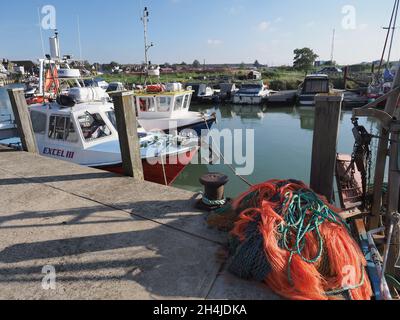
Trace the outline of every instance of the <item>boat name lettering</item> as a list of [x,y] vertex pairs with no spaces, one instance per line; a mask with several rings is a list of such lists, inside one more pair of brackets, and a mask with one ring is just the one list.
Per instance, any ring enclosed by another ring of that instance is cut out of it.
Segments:
[[49,155],[62,158],[73,159],[74,157],[74,152],[68,151],[66,151],[62,149],[56,149],[45,147],[43,151],[44,156],[45,155]]

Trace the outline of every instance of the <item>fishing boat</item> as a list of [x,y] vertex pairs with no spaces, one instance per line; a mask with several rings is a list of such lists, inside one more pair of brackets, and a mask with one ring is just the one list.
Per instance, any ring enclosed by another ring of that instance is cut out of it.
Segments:
[[135,91],[134,97],[138,115],[138,120],[141,126],[147,131],[154,131],[158,130],[167,133],[177,130],[179,133],[187,129],[193,130],[199,137],[203,130],[209,130],[216,121],[216,115],[189,111],[192,97],[193,91],[189,90],[184,90],[182,84],[176,83],[170,83],[165,85],[159,84],[146,86],[142,91]]
[[[149,20],[149,12],[146,6],[143,12],[142,20],[144,28],[144,36],[145,58],[144,72],[146,77],[145,84],[142,90],[135,92],[134,96],[140,125],[147,131],[151,131],[160,130],[166,133],[173,131],[181,132],[189,129],[195,132],[197,136],[201,135],[203,130],[209,130],[216,121],[216,115],[189,111],[192,98],[193,98],[193,91],[191,87],[184,89],[182,84],[178,83],[170,83],[164,84],[160,83],[160,71],[159,67],[153,66],[149,60],[148,53],[149,49],[155,44],[148,44],[147,37],[147,28]],[[157,79],[156,84],[147,84],[147,81],[153,77]]]
[[[59,95],[56,102],[32,105],[29,109],[40,155],[121,174],[123,170],[118,133],[116,127],[116,121],[113,104],[109,100],[108,96],[101,88],[72,88],[67,95]],[[156,183],[170,185],[191,161],[198,149],[197,141],[192,139],[158,133],[148,133],[141,129],[139,129],[140,149],[145,179]],[[15,138],[3,141],[3,144],[16,144],[19,140]]]
[[323,74],[315,74],[311,75],[307,75],[303,83],[299,86],[298,95],[298,103],[303,106],[315,106],[315,96],[318,94],[329,93],[333,89],[330,83],[328,76]]
[[254,105],[261,104],[266,98],[270,96],[271,92],[263,82],[259,83],[243,84],[233,97],[233,104],[247,104]]

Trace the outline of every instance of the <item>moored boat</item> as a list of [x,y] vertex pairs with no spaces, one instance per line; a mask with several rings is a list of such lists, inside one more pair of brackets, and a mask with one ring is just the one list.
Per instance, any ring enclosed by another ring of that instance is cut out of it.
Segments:
[[333,89],[330,83],[328,76],[323,74],[315,74],[306,76],[304,82],[300,85],[298,93],[298,103],[303,106],[315,106],[315,97],[317,94],[328,93]]
[[212,127],[216,120],[215,114],[206,114],[198,112],[189,112],[193,91],[189,90],[184,90],[181,84],[177,83],[162,85],[155,85],[147,86],[144,90],[135,92],[134,96],[138,114],[138,119],[141,126],[147,131],[159,130],[168,133],[175,130],[181,132],[186,129],[190,129],[196,132],[199,137],[203,130],[207,130]]
[[[108,95],[99,88],[75,88],[70,91],[68,96],[59,96],[56,102],[32,105],[29,109],[39,151],[41,155],[82,165],[122,174],[122,161],[113,103],[108,102]],[[142,128],[139,132],[140,144],[140,149],[145,179],[152,182],[170,185],[190,162],[197,152],[198,148],[197,140],[158,133],[147,133]],[[2,144],[15,145],[18,139],[9,139]],[[82,99],[91,96],[90,100]]]
[[271,92],[267,86],[261,82],[262,83],[243,84],[233,97],[233,104],[247,104],[254,105],[261,104],[269,95],[270,97]]

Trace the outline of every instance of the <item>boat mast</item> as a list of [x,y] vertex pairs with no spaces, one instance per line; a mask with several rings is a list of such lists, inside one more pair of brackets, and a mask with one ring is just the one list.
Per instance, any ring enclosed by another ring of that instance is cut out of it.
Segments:
[[[392,32],[390,45],[388,55],[386,66],[387,70],[388,69],[390,62],[391,55],[393,44],[395,32],[397,28],[396,24],[397,24],[398,13],[400,1],[396,1],[398,2],[394,5],[396,6],[393,25],[391,32]],[[390,28],[389,26],[389,30],[390,32]]]
[[398,8],[399,2],[399,0],[395,0],[390,20],[389,25],[388,27],[383,27],[384,30],[387,30],[387,32],[383,49],[381,58],[376,76],[375,80],[379,79],[380,75],[381,67],[382,69],[385,54],[389,38],[392,27],[393,22],[396,12],[396,8]]
[[144,30],[144,37],[145,55],[145,64],[146,72],[149,65],[148,52],[150,48],[154,46],[153,43],[149,44],[148,43],[148,31],[149,13],[147,7],[145,7],[143,13],[141,20],[143,22]]

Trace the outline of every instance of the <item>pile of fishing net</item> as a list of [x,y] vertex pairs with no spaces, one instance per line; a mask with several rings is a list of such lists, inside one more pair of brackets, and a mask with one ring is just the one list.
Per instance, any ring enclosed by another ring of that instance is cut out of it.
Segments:
[[358,245],[352,237],[345,221],[336,213],[341,211],[334,208],[302,183],[297,181],[282,181],[274,180],[253,187],[233,203],[233,208],[239,211],[240,215],[234,226],[232,233],[233,239],[231,246],[232,256],[229,267],[229,271],[242,278],[263,282],[280,295],[289,299],[312,300],[351,299],[356,300],[371,300],[372,290],[366,271],[366,261]]

